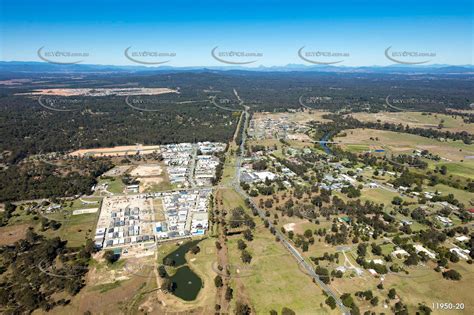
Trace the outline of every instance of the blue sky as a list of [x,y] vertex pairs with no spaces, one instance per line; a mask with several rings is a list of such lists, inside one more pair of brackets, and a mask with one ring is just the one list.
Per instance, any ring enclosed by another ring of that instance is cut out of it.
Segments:
[[370,1],[326,1],[262,1],[258,0],[226,1],[144,1],[100,0],[90,1],[44,0],[40,1],[2,0],[0,22],[1,60],[41,61],[37,53],[39,47],[44,47],[43,51],[79,52],[89,54],[79,59],[58,57],[66,61],[80,60],[84,63],[127,65],[137,65],[125,57],[124,50],[131,46],[131,52],[161,52],[177,54],[171,58],[153,57],[139,57],[134,59],[149,61],[168,61],[167,66],[223,66],[211,54],[212,49],[218,45],[218,52],[234,51],[261,54],[258,58],[244,57],[222,57],[226,60],[237,61],[257,60],[251,66],[266,65],[309,64],[298,57],[298,50],[305,45],[303,52],[345,53],[343,58],[320,56],[311,60],[328,62],[341,61],[338,65],[356,66],[385,65],[394,64],[383,55],[386,48],[392,45],[392,51],[434,53],[430,58],[404,59],[410,61],[428,60],[433,64],[472,64],[473,48],[473,1],[407,1],[403,0],[395,1],[374,0]]

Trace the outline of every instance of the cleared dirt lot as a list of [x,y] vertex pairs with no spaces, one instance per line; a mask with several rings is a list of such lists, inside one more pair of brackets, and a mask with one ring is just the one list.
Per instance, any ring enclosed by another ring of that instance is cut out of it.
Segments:
[[145,146],[138,144],[140,145],[120,146],[104,148],[82,149],[77,150],[68,154],[71,156],[83,156],[87,155],[96,156],[122,156],[126,155],[139,153],[140,154],[145,154],[160,150],[158,145],[154,146]]
[[144,165],[140,165],[136,167],[130,171],[130,175],[138,177],[149,177],[158,176],[162,175],[162,169],[160,165],[156,164],[148,164]]
[[332,120],[325,119],[321,116],[331,113],[326,111],[312,110],[305,110],[301,112],[289,113],[275,113],[263,112],[254,114],[253,119],[261,119],[266,118],[277,119],[285,117],[289,121],[303,124],[312,121],[328,122]]
[[96,88],[92,89],[76,88],[60,88],[56,89],[41,89],[35,90],[29,93],[23,93],[29,95],[38,95],[61,96],[92,96],[115,95],[157,95],[169,93],[175,93],[178,91],[173,89],[165,88]]
[[17,224],[19,225],[15,225],[3,227],[0,228],[0,246],[12,244],[17,241],[21,239],[25,238],[26,232],[29,226],[29,224]]
[[112,177],[124,175],[130,168],[130,166],[126,165],[124,166],[117,166],[110,170],[105,173],[104,172],[104,176],[108,176]]

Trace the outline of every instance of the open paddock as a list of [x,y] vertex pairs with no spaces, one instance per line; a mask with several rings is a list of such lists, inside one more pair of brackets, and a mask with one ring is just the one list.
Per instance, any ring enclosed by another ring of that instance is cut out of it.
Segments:
[[351,116],[358,120],[365,122],[375,122],[379,121],[383,123],[387,122],[388,123],[407,125],[413,128],[423,128],[430,129],[428,128],[437,129],[442,123],[440,131],[446,131],[457,132],[466,131],[474,135],[474,124],[465,123],[461,117],[437,113],[411,112],[390,112],[368,113],[360,112],[351,114]]
[[360,146],[366,146],[371,150],[382,149],[393,154],[409,154],[416,150],[427,150],[431,153],[438,155],[450,162],[454,161],[459,162],[467,156],[474,155],[474,145],[467,145],[460,141],[440,141],[436,139],[429,138],[411,134],[381,130],[367,129],[350,129],[343,131],[347,136],[337,136],[334,140],[343,148],[350,151],[353,145],[360,153]]

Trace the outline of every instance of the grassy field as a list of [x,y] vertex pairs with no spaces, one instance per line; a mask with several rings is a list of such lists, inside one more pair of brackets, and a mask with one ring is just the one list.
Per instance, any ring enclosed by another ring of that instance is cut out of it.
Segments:
[[471,201],[474,202],[474,194],[464,190],[458,189],[453,188],[442,184],[438,184],[438,185],[429,188],[428,191],[433,191],[438,190],[442,195],[453,194],[455,198],[466,205],[466,207],[470,207]]
[[[281,244],[275,241],[275,237],[262,225],[260,219],[256,218],[257,227],[254,233],[254,241],[247,242],[249,251],[253,257],[250,265],[243,265],[240,256],[240,251],[237,247],[237,241],[243,237],[238,235],[228,236],[229,262],[238,269],[246,270],[238,280],[233,280],[233,287],[237,287],[237,282],[243,285],[245,294],[249,299],[257,314],[267,314],[273,309],[280,312],[283,306],[293,309],[298,314],[323,314],[330,313],[330,309],[326,307],[320,308],[320,303],[324,303],[325,298],[320,288],[312,282],[311,278],[303,273],[299,268],[297,263]],[[244,206],[244,201],[234,190],[223,190],[224,196],[224,207],[231,209],[239,205]]]
[[[257,314],[268,314],[270,310],[274,309],[280,312],[283,307],[288,307],[294,310],[298,314],[324,314],[331,313],[330,309],[324,304],[325,298],[320,288],[312,282],[311,278],[299,270],[297,263],[294,259],[284,248],[280,243],[276,242],[274,236],[266,230],[263,226],[259,226],[254,234],[254,241],[248,242],[248,249],[253,257],[251,263],[245,268],[251,275],[240,278],[255,310]],[[238,236],[233,236],[228,239],[229,253],[229,257],[232,264],[244,267],[240,257],[240,252],[237,247],[237,240],[241,238]],[[323,308],[320,307],[320,303],[323,303]]]
[[[84,203],[80,198],[74,200],[70,202],[66,202],[65,204],[66,206],[62,208],[65,211],[72,211],[80,209],[99,208],[100,204],[100,201],[103,199],[100,197],[96,197],[92,198],[84,198],[83,200],[88,202]],[[97,202],[95,203],[87,203],[89,202]]]
[[[45,215],[43,216],[50,220],[55,220],[62,224],[58,230],[47,229],[44,232],[41,228],[41,216],[35,213],[27,214],[25,210],[20,207],[14,212],[12,217],[9,221],[7,227],[0,228],[0,235],[5,242],[15,241],[24,236],[27,228],[32,226],[36,233],[44,235],[48,237],[54,237],[58,236],[62,239],[68,241],[68,246],[73,247],[84,245],[86,239],[90,237],[95,229],[97,219],[99,212],[87,214],[72,215],[73,211],[78,209],[95,208],[99,208],[101,198],[88,198],[87,201],[98,201],[98,204],[83,204],[80,199],[66,202],[64,207],[59,212]],[[17,226],[24,231],[18,231]]]
[[419,112],[390,112],[368,113],[359,113],[350,114],[358,120],[366,122],[376,122],[376,121],[407,125],[418,128],[430,128],[437,129],[440,123],[442,123],[444,127],[439,130],[455,132],[466,131],[472,134],[474,133],[474,124],[464,123],[461,117],[442,114],[431,114]]
[[157,184],[155,184],[148,186],[147,187],[144,191],[144,192],[149,193],[165,191],[175,189],[176,187],[168,181],[164,181]]
[[140,271],[140,275],[135,275],[127,271],[124,267],[124,263],[122,259],[110,266],[103,263],[96,263],[92,264],[86,280],[86,286],[77,295],[73,297],[70,304],[64,307],[57,307],[47,313],[50,314],[82,314],[88,310],[93,314],[140,314],[139,308],[147,309],[146,301],[149,299],[155,302],[154,308],[158,307],[158,301],[156,301],[156,280],[152,265],[152,257],[147,257],[138,262],[144,266]]
[[99,181],[98,185],[106,183],[108,184],[108,191],[115,194],[120,194],[124,192],[125,186],[122,181],[120,176],[116,178],[112,179],[99,179]]
[[68,241],[68,246],[74,247],[84,245],[87,238],[93,238],[99,212],[90,214],[72,215],[72,211],[66,211],[59,214],[55,214],[46,216],[51,220],[56,219],[61,223],[61,227],[56,231],[49,229],[43,232],[40,228],[39,223],[35,228],[36,232],[50,237],[54,237],[58,236]]
[[407,277],[399,274],[387,275],[383,284],[387,288],[394,287],[402,298],[405,304],[408,304],[410,313],[413,313],[418,303],[424,303],[432,308],[432,304],[437,302],[458,303],[464,303],[467,308],[463,311],[449,311],[450,314],[474,314],[474,305],[471,303],[472,299],[472,284],[474,280],[474,267],[463,261],[456,264],[449,264],[462,275],[463,279],[460,281],[452,281],[443,279],[441,274],[433,271],[434,263],[424,268],[413,268]]
[[361,191],[361,195],[360,199],[363,200],[368,200],[372,201],[376,203],[382,203],[387,206],[391,204],[393,198],[397,196],[402,198],[405,201],[413,202],[416,199],[409,198],[405,196],[406,197],[401,197],[399,193],[395,192],[392,192],[382,188],[365,188]]
[[474,178],[474,160],[469,159],[471,160],[466,160],[462,162],[458,162],[446,163],[443,162],[439,163],[430,162],[429,164],[429,168],[434,170],[436,166],[440,167],[444,164],[447,168],[447,172],[448,176],[453,175],[468,178]]
[[[433,139],[411,134],[380,130],[356,129],[350,129],[343,132],[347,135],[334,138],[334,140],[341,143],[339,145],[348,150],[354,150],[359,153],[362,146],[367,146],[370,150],[383,149],[387,151],[387,153],[397,155],[395,154],[410,153],[416,149],[421,150],[425,149],[432,153],[449,160],[459,162],[467,156],[474,155],[474,145],[467,145],[459,141],[451,141],[443,142]],[[465,163],[471,163],[466,161]]]

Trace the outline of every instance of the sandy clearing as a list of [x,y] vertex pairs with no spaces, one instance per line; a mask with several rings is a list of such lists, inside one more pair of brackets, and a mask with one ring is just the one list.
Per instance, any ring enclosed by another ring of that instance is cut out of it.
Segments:
[[102,148],[80,149],[72,152],[67,155],[74,156],[82,156],[86,155],[101,156],[123,156],[129,154],[135,154],[137,153],[142,154],[147,153],[151,153],[159,150],[160,146],[156,145],[152,146],[144,146],[140,144],[137,145],[121,146]]
[[29,224],[17,224],[19,225],[15,225],[3,227],[0,228],[0,246],[12,244],[17,241],[24,238],[26,234],[26,232],[29,226]]
[[96,96],[117,95],[121,96],[134,95],[158,95],[170,93],[178,93],[178,91],[173,89],[165,88],[59,88],[55,89],[42,89],[34,90],[28,93],[21,93],[21,95],[37,95],[60,96]]
[[287,231],[294,231],[295,225],[297,224],[293,223],[289,223],[284,225],[284,229]]
[[138,177],[153,177],[162,175],[162,169],[160,165],[156,164],[147,164],[143,165],[140,165],[130,171],[130,175]]
[[136,179],[138,179],[140,183],[139,189],[140,193],[142,193],[153,187],[154,185],[158,185],[164,181],[165,180],[161,177],[140,177]]

